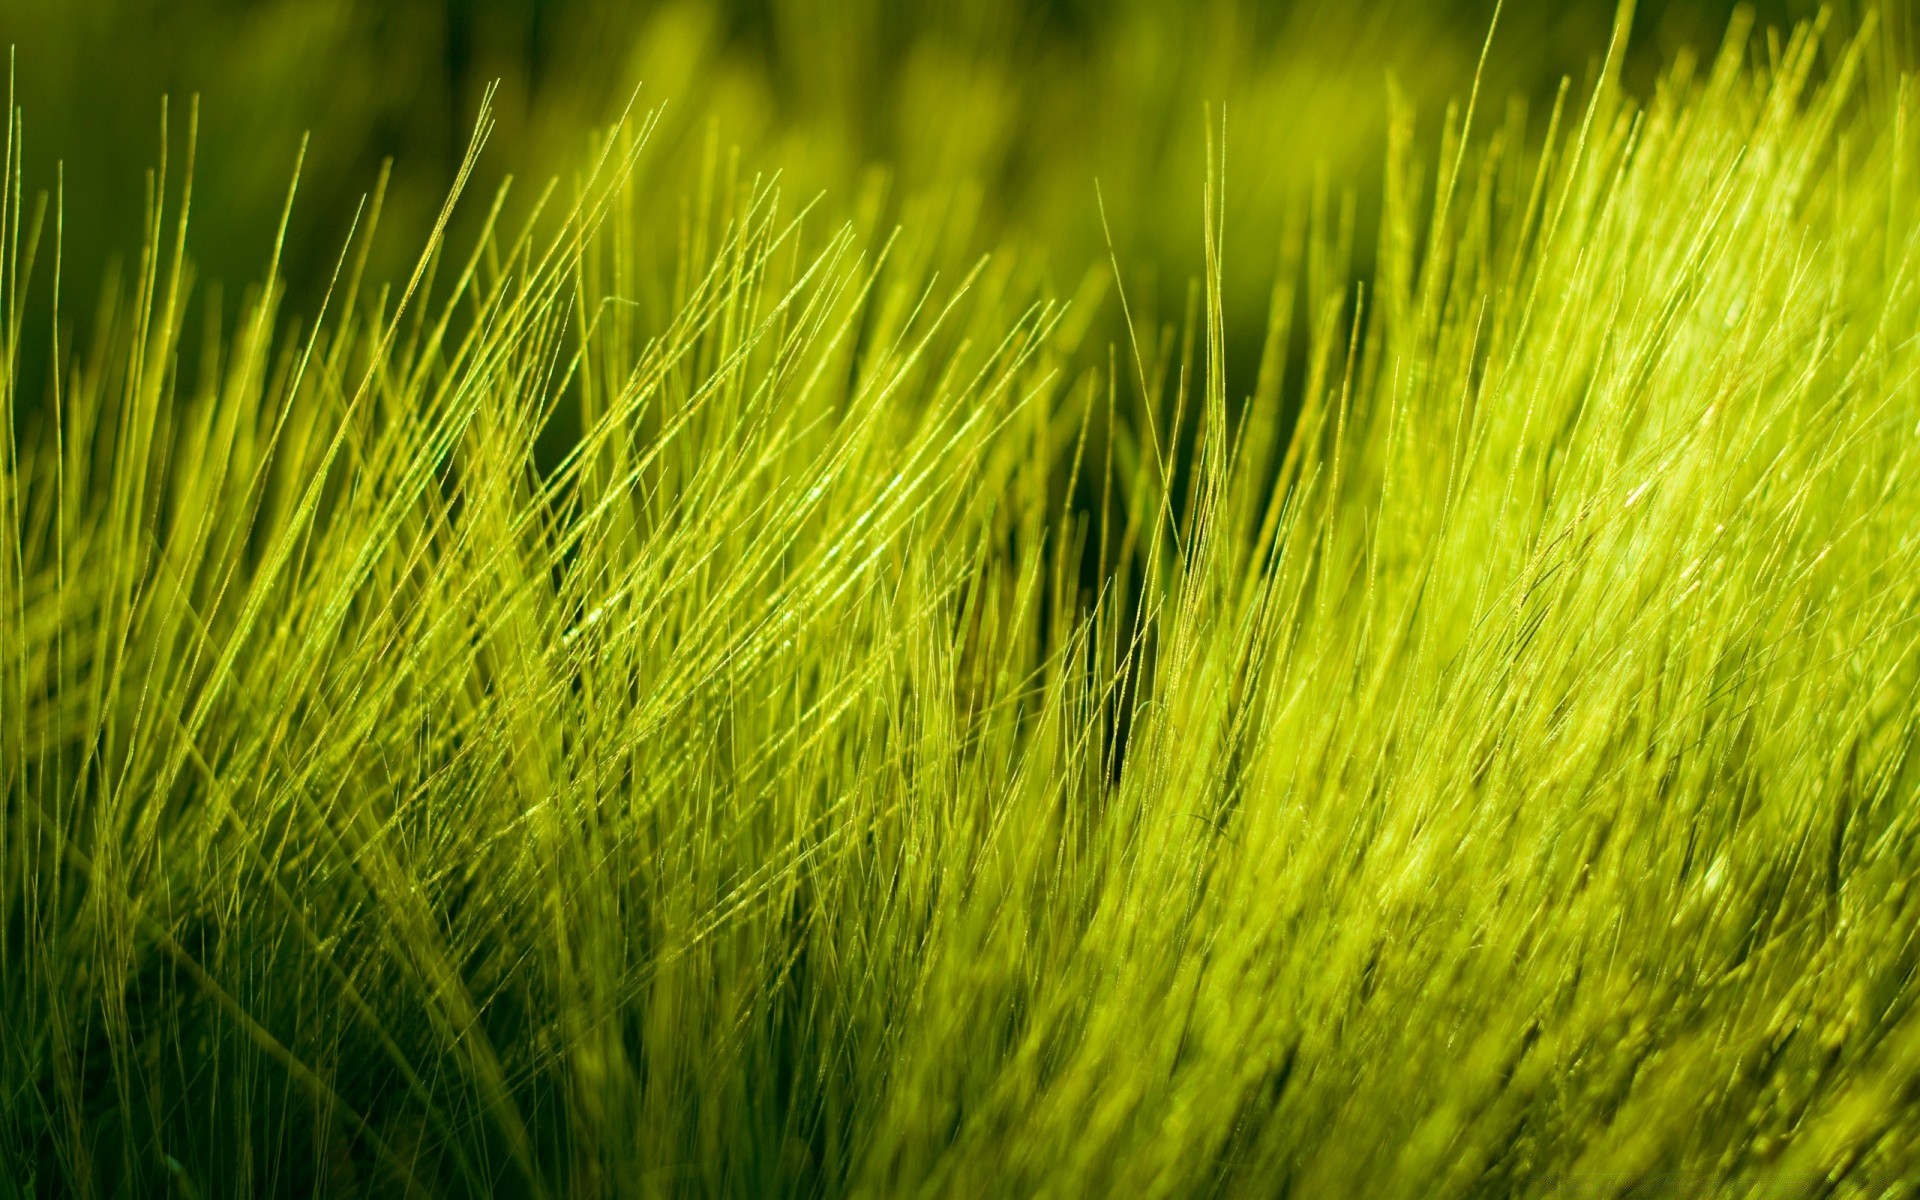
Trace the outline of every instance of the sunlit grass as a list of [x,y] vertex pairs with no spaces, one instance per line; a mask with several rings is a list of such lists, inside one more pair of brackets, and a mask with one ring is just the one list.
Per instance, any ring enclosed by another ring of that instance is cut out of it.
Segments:
[[[1920,214],[1911,94],[1871,25],[1836,59],[1817,28],[1756,43],[1738,23],[1717,58],[1680,62],[1643,103],[1618,86],[1619,37],[1596,86],[1536,116],[1467,87],[1430,148],[1396,107],[1372,274],[1353,279],[1354,208],[1326,189],[1285,226],[1263,359],[1250,379],[1229,374],[1224,305],[1235,126],[1210,122],[1202,266],[1184,322],[1149,323],[1114,271],[1062,297],[1047,269],[1009,253],[954,275],[941,222],[841,221],[717,150],[691,176],[649,177],[647,115],[599,136],[583,170],[544,192],[456,198],[488,217],[469,241],[430,233],[413,273],[385,284],[364,270],[384,199],[335,215],[342,252],[316,317],[286,315],[278,258],[230,325],[193,291],[192,119],[177,113],[148,197],[145,249],[84,323],[61,276],[64,197],[26,193],[16,116],[0,218],[7,447],[0,525],[0,1190],[22,1195],[1881,1195],[1919,1170],[1918,733]],[[26,338],[55,362],[44,397],[20,393]]]

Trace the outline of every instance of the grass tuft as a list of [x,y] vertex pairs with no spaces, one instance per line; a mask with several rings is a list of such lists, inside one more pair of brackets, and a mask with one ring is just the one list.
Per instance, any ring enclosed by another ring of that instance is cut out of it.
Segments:
[[[453,188],[403,284],[369,275],[385,184],[349,220],[317,314],[289,316],[279,248],[303,213],[291,189],[265,276],[237,311],[193,300],[195,110],[170,124],[146,192],[143,247],[77,338],[61,281],[66,197],[26,191],[21,115],[10,106],[0,219],[0,1195],[1898,1196],[1920,1170],[1920,762],[1920,463],[1920,215],[1913,94],[1878,30],[1804,25],[1757,58],[1739,21],[1714,58],[1680,58],[1645,99],[1620,83],[1627,8],[1594,82],[1533,122],[1474,87],[1429,147],[1395,106],[1371,270],[1354,272],[1355,209],[1323,190],[1286,229],[1258,369],[1240,379],[1227,331],[1231,126],[1209,118],[1202,267],[1182,322],[1162,323],[1118,280],[1063,299],[1044,264],[1011,252],[948,271],[954,240],[936,212],[898,226],[792,197],[715,149],[692,178],[648,174],[652,114],[604,130],[580,173],[531,199],[463,197],[493,118],[485,105]],[[45,398],[24,381],[45,344]],[[655,219],[684,183],[678,228]]]

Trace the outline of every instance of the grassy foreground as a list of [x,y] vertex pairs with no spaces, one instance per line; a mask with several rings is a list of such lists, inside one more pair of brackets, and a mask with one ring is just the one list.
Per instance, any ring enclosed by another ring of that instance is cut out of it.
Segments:
[[[149,194],[146,247],[77,334],[60,276],[63,200],[24,191],[19,119],[10,120],[0,222],[0,434],[0,1196],[1908,1196],[1920,1169],[1920,374],[1920,113],[1871,27],[1834,57],[1818,29],[1755,44],[1738,24],[1718,57],[1682,62],[1641,101],[1618,86],[1619,36],[1595,85],[1536,118],[1470,93],[1424,151],[1409,112],[1392,122],[1371,277],[1353,279],[1354,208],[1321,198],[1287,228],[1257,374],[1230,376],[1223,294],[1233,126],[1212,135],[1203,270],[1182,321],[1149,322],[1121,287],[1056,296],[1048,272],[1006,255],[953,275],[944,220],[841,222],[714,154],[665,224],[640,114],[600,138],[590,165],[528,206],[479,195],[477,238],[426,240],[415,272],[385,285],[363,270],[382,198],[339,218],[340,263],[318,317],[284,315],[278,260],[229,326],[216,303],[190,328],[192,137],[181,113]],[[49,347],[46,395],[22,391],[32,338]]]

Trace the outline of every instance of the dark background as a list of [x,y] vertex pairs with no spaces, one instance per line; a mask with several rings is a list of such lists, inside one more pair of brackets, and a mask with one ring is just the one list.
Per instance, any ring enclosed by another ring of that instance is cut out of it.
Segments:
[[[668,197],[684,192],[709,133],[752,169],[781,169],[790,188],[840,213],[884,170],[895,216],[927,197],[973,212],[958,240],[971,253],[1013,242],[1047,257],[1068,290],[1089,261],[1105,259],[1092,189],[1099,178],[1124,259],[1177,276],[1196,269],[1206,103],[1227,105],[1231,296],[1262,293],[1281,212],[1321,175],[1365,193],[1382,152],[1388,77],[1413,102],[1429,137],[1447,100],[1465,95],[1493,9],[1491,0],[1408,0],[1347,4],[1259,0],[702,0],[0,0],[0,41],[15,46],[28,188],[53,188],[55,162],[65,163],[66,292],[90,297],[109,263],[138,249],[146,170],[158,154],[161,94],[171,94],[177,147],[188,95],[200,95],[200,146],[190,247],[201,279],[237,288],[261,275],[303,130],[312,132],[286,255],[294,311],[311,306],[333,263],[355,203],[391,157],[395,182],[374,271],[389,278],[403,272],[447,187],[487,81],[500,79],[499,124],[478,183],[483,189],[508,172],[540,179],[576,169],[590,129],[616,116],[637,83],[643,107],[668,103],[648,164]],[[1487,83],[1493,97],[1525,96],[1541,111],[1562,77],[1591,80],[1614,15],[1610,2],[1509,2],[1491,52]],[[1734,6],[1715,0],[1647,0],[1637,11],[1627,79],[1643,91],[1683,47],[1714,53]],[[1812,15],[1807,0],[1765,0],[1754,7],[1761,31]],[[1833,10],[1832,40],[1858,25],[1845,1]]]

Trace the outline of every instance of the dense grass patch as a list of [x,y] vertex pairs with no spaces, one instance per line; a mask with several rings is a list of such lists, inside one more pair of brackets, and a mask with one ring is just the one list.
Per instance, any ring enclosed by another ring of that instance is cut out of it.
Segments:
[[[929,205],[893,228],[845,197],[806,203],[716,148],[690,176],[648,174],[650,116],[602,132],[581,171],[532,200],[454,194],[407,276],[367,272],[384,197],[337,218],[340,259],[314,317],[289,316],[278,258],[238,311],[194,302],[191,121],[179,117],[148,194],[145,248],[82,323],[61,280],[64,199],[23,190],[21,120],[9,122],[0,306],[7,379],[0,554],[0,1195],[1894,1195],[1920,1172],[1920,762],[1920,461],[1920,140],[1913,96],[1879,31],[1759,38],[1738,22],[1717,57],[1679,60],[1645,98],[1621,86],[1618,31],[1595,84],[1536,116],[1468,90],[1428,146],[1396,105],[1375,232],[1329,189],[1283,224],[1258,369],[1228,371],[1234,124],[1209,122],[1201,269],[1182,320],[1148,319],[1117,268],[1065,295],[1048,268],[1012,252],[953,273],[956,211]],[[24,393],[29,340],[45,345],[46,388]]]

